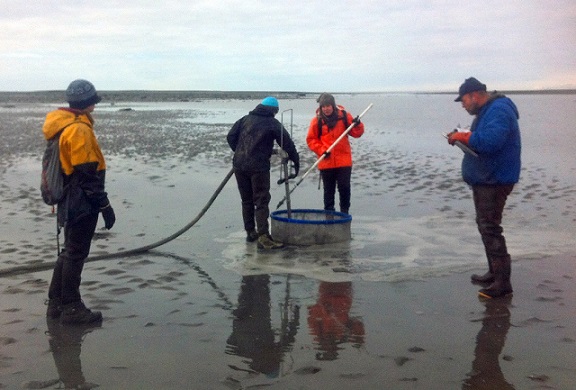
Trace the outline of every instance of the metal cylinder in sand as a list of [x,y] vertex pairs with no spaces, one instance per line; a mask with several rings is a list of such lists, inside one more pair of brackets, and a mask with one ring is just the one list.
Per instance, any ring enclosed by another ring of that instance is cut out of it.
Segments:
[[287,244],[300,245],[319,245],[347,241],[351,239],[351,232],[350,228],[352,217],[351,215],[335,211],[306,209],[295,209],[290,211],[290,217],[288,217],[288,210],[279,210],[271,213],[271,232],[274,239]]

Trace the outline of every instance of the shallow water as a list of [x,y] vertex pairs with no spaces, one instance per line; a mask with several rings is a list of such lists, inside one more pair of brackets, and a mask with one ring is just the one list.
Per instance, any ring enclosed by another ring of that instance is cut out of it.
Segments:
[[[522,179],[510,198],[504,216],[505,234],[514,259],[513,276],[515,295],[512,302],[490,307],[476,298],[477,286],[469,285],[468,272],[486,267],[475,225],[470,190],[460,181],[461,150],[448,146],[440,133],[472,119],[449,95],[336,95],[353,115],[374,102],[374,108],[365,115],[366,136],[353,141],[354,156],[351,241],[327,246],[291,246],[279,252],[262,252],[244,241],[238,194],[232,179],[202,219],[191,230],[149,254],[87,263],[81,290],[88,305],[104,312],[104,325],[87,333],[62,334],[44,321],[44,302],[50,271],[1,279],[0,384],[8,388],[39,385],[60,376],[49,343],[64,346],[66,359],[81,359],[84,380],[107,388],[138,389],[225,388],[317,388],[319,383],[331,388],[461,388],[465,382],[492,380],[496,386],[571,388],[574,381],[574,277],[576,162],[572,156],[576,113],[575,96],[511,96],[520,108],[524,146]],[[224,138],[233,122],[255,106],[257,101],[218,100],[174,103],[121,103],[95,112],[98,135],[108,161],[108,190],[119,220],[112,231],[97,230],[91,255],[115,252],[150,244],[170,235],[194,219],[230,169],[231,155]],[[1,129],[5,136],[0,159],[0,269],[55,260],[54,219],[38,194],[39,161],[42,144],[37,132],[48,105],[0,109]],[[281,101],[281,109],[294,108],[292,132],[302,156],[303,171],[315,161],[303,144],[307,126],[316,103],[313,98]],[[294,192],[291,200],[294,208],[322,208],[317,174],[313,173]],[[476,349],[484,333],[497,341],[492,354]],[[272,188],[271,212],[285,194],[284,186]],[[280,174],[276,161],[272,177]],[[323,338],[319,326],[328,326]],[[117,111],[130,106],[134,111]]]
[[[335,96],[351,113],[356,114],[373,102],[373,108],[362,118],[367,130],[361,139],[352,139],[354,158],[352,209],[352,240],[347,248],[359,269],[350,277],[374,280],[420,279],[426,276],[466,270],[483,266],[484,260],[474,221],[471,192],[460,178],[461,150],[448,146],[440,134],[457,125],[468,126],[472,118],[448,95],[386,94],[382,95],[354,94]],[[204,101],[101,104],[95,114],[100,141],[108,156],[108,189],[114,204],[121,204],[119,226],[101,249],[114,251],[157,238],[186,224],[195,210],[200,208],[199,202],[184,203],[188,196],[208,198],[230,166],[231,153],[225,141],[225,135],[233,122],[255,106],[258,100],[215,100]],[[544,256],[570,252],[576,245],[576,160],[572,155],[576,147],[572,124],[576,118],[575,95],[512,95],[519,108],[523,147],[521,179],[507,202],[503,225],[513,259],[538,259]],[[18,162],[8,160],[4,152],[4,181],[13,184],[5,188],[7,201],[24,208],[38,226],[39,241],[43,240],[45,208],[34,195],[41,144],[27,127],[5,151],[14,153]],[[316,159],[305,145],[307,126],[317,103],[310,98],[281,101],[282,117],[301,153],[303,173]],[[236,206],[223,208],[215,204],[210,213],[217,213],[227,228],[217,236],[225,268],[236,269],[244,259],[241,221]],[[292,208],[322,209],[318,172],[313,169],[290,195]],[[3,240],[6,247],[3,263],[17,262],[21,253],[11,238],[30,223],[3,207]],[[14,122],[7,130],[29,125],[31,118],[42,119],[41,114],[54,105],[40,105],[27,108],[0,108],[0,114]],[[308,258],[315,248],[293,248],[295,255],[285,271],[308,275]],[[272,188],[271,212],[285,199],[285,187],[281,185]],[[219,197],[227,197],[223,204],[237,205],[234,179]],[[280,177],[279,164],[275,159],[272,178]],[[32,137],[40,146],[32,149],[25,137]]]

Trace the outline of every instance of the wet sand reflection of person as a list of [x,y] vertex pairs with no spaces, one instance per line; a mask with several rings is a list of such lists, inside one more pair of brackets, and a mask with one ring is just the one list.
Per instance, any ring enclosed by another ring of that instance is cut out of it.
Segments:
[[508,390],[513,390],[514,386],[507,382],[500,366],[499,357],[503,349],[508,331],[510,327],[510,315],[511,295],[503,298],[482,300],[486,308],[482,322],[482,326],[476,338],[475,356],[469,376],[463,381],[462,389],[471,390],[489,389]]
[[280,376],[280,367],[284,354],[294,342],[299,325],[299,307],[285,302],[284,312],[278,342],[275,338],[276,333],[271,324],[270,281],[270,275],[243,276],[238,301],[238,306],[233,312],[234,317],[232,333],[228,339],[226,353],[251,359],[248,365],[251,370],[264,374],[269,377],[273,378]]
[[99,323],[95,323],[83,325],[61,325],[59,319],[47,318],[47,334],[49,337],[49,344],[50,348],[60,380],[64,385],[66,389],[92,389],[100,386],[97,384],[86,382],[82,369],[80,354],[81,354],[81,346],[85,335],[101,325]]
[[314,337],[314,341],[317,345],[316,360],[336,360],[338,357],[338,351],[342,349],[341,344],[350,343],[357,348],[363,345],[365,332],[363,322],[358,318],[350,317],[349,313],[352,305],[352,282],[329,282],[321,281],[319,285],[319,295],[317,303],[315,305],[308,307],[308,324],[310,332]]

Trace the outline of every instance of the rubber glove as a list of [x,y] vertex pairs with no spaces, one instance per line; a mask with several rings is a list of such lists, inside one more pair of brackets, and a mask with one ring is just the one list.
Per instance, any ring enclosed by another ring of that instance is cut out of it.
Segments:
[[102,214],[105,224],[105,228],[109,230],[112,228],[115,223],[116,218],[115,215],[114,211],[111,205],[109,203],[108,205],[101,208],[100,210]]
[[469,139],[472,133],[470,132],[462,132],[454,131],[448,135],[448,142],[450,145],[454,145],[456,141],[459,141],[466,145],[468,145],[469,141]]

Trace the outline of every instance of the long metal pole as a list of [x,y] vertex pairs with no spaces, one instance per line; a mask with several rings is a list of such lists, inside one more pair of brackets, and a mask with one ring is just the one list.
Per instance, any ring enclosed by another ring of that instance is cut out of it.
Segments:
[[[287,208],[287,215],[290,219],[292,215],[291,211],[290,192],[289,180],[290,178],[289,174],[288,161],[288,155],[284,148],[284,136],[283,138],[284,130],[284,112],[290,111],[290,136],[293,136],[292,132],[293,126],[293,109],[287,109],[282,112],[281,117],[281,153],[280,151],[281,159],[281,168],[283,171],[284,176],[283,179],[284,182],[286,195],[285,196]],[[278,181],[281,183],[282,179]]]

